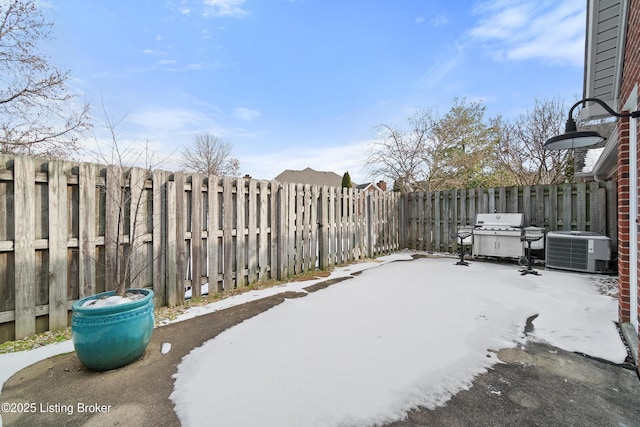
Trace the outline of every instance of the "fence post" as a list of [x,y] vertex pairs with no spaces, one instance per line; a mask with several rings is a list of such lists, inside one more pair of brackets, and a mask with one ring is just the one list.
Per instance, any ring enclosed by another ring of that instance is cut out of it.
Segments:
[[259,188],[260,193],[259,198],[259,242],[258,265],[258,279],[262,280],[267,278],[268,262],[269,256],[268,256],[270,248],[268,230],[270,226],[268,221],[269,215],[269,198],[268,194],[270,190],[268,181],[259,181]]
[[572,230],[572,186],[570,183],[562,184],[563,200],[562,198],[563,214],[562,218],[563,224],[563,230],[570,231]]
[[309,222],[309,233],[310,241],[309,245],[310,251],[310,269],[312,270],[318,268],[317,260],[318,252],[318,224],[319,220],[318,215],[318,185],[313,185],[310,192],[308,205],[310,209]]
[[79,281],[79,298],[95,294],[96,290],[96,197],[96,166],[88,163],[82,163],[79,169]]
[[146,233],[147,222],[145,196],[146,198],[145,184],[148,177],[147,172],[145,169],[135,167],[130,169],[128,178],[130,191],[129,201],[130,205],[129,249],[130,257],[129,256],[130,286],[136,288],[141,288],[145,286],[145,271],[149,266],[146,258],[145,243],[142,236]]
[[297,275],[304,271],[305,271],[303,259],[304,254],[303,250],[304,240],[304,205],[305,185],[303,184],[292,185],[292,191],[290,201],[291,211],[295,212],[292,216],[291,227],[291,235],[293,247],[289,254],[292,256],[293,265],[292,269]]
[[207,225],[208,235],[207,239],[209,295],[212,295],[223,291],[222,283],[218,281],[219,271],[219,240],[218,236],[220,221],[220,206],[218,190],[218,177],[214,175],[209,175],[207,184],[208,186],[208,208]]
[[258,250],[259,244],[258,225],[258,221],[261,220],[260,215],[260,206],[258,202],[258,196],[259,182],[250,178],[248,180],[249,184],[248,201],[248,212],[247,216],[248,220],[247,227],[248,231],[247,244],[247,253],[248,257],[247,261],[248,273],[248,284],[250,285],[258,281],[259,274],[258,273]]
[[246,228],[245,219],[245,186],[246,180],[243,178],[236,178],[236,243],[235,247],[236,257],[236,288],[244,287],[246,285],[245,278],[245,226]]
[[67,304],[67,291],[68,225],[67,187],[66,166],[64,162],[51,160],[48,164],[48,244],[49,266],[49,330],[57,330],[66,328],[68,319]]
[[166,267],[165,278],[165,290],[166,304],[170,307],[174,307],[178,304],[177,289],[177,280],[178,276],[177,271],[177,233],[176,200],[176,184],[173,180],[165,183],[165,201],[166,205],[164,211],[164,221],[166,225],[166,231],[164,236],[165,240],[164,244],[166,249],[165,256],[165,263]]
[[367,194],[366,201],[367,223],[367,258],[373,258],[374,249],[373,232],[373,210],[371,196],[370,194]]
[[192,277],[191,279],[192,297],[201,297],[201,292],[202,265],[201,260],[203,259],[202,252],[202,189],[201,189],[203,178],[202,174],[194,173],[191,178],[191,220],[191,247]]
[[270,220],[268,225],[270,229],[269,246],[269,250],[271,263],[270,268],[270,279],[277,279],[279,272],[279,222],[279,189],[282,184],[272,179],[269,184],[269,188],[270,200],[269,204]]
[[277,245],[278,249],[277,264],[277,280],[284,280],[287,275],[288,260],[287,251],[288,246],[287,225],[287,211],[288,183],[281,183],[278,185],[277,198]]
[[295,267],[296,253],[295,255],[296,247],[296,195],[298,184],[292,183],[287,183],[284,188],[288,190],[285,196],[286,220],[286,235],[287,243],[285,257],[287,258],[285,272],[286,278],[297,272]]
[[223,177],[223,200],[222,204],[223,216],[223,220],[222,224],[223,228],[223,237],[222,241],[223,245],[223,288],[225,292],[227,292],[233,289],[233,240],[232,235],[233,225],[233,200],[232,193],[233,179],[230,177]]
[[166,236],[167,232],[166,225],[166,193],[162,192],[167,190],[165,186],[166,178],[166,173],[162,171],[154,171],[152,178],[152,223],[152,239],[153,243],[152,254],[153,275],[152,279],[156,305],[161,306],[166,304],[166,278],[165,274],[166,266]]
[[[398,197],[397,204],[397,209],[398,231],[397,235],[398,243],[401,248],[406,248],[406,237],[405,239],[407,224],[404,218],[404,208],[407,196],[405,195],[408,193],[399,193],[399,198]],[[393,192],[397,197],[398,193]]]
[[35,190],[34,165],[33,158],[19,156],[15,158],[14,169],[14,222],[15,226],[14,245],[14,256],[15,270],[14,274],[15,294],[15,338],[20,339],[35,333],[36,329],[35,318],[35,249],[34,245],[35,213]]
[[327,201],[328,197],[327,190],[327,186],[321,186],[318,204],[318,241],[319,263],[319,267],[322,271],[328,269],[328,243],[329,245],[328,234],[329,230],[328,223]]
[[106,167],[105,188],[105,238],[104,242],[105,254],[105,291],[114,290],[119,279],[116,269],[117,261],[119,254],[118,242],[122,242],[122,236],[123,232],[122,227],[124,220],[120,221],[119,218],[123,211],[123,204],[122,173],[121,168],[111,165]]
[[186,227],[186,213],[185,190],[185,177],[184,173],[179,172],[174,174],[175,188],[175,206],[176,232],[175,236],[176,240],[176,281],[175,285],[176,299],[176,303],[181,304],[184,302],[185,294],[186,260],[186,243],[185,239]]

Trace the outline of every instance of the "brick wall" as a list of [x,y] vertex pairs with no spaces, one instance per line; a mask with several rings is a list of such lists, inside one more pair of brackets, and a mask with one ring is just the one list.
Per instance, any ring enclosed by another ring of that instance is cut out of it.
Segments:
[[[629,265],[629,257],[630,251],[640,252],[640,246],[636,245],[630,249],[630,240],[629,229],[630,221],[637,221],[639,218],[629,218],[629,191],[630,185],[640,186],[640,179],[630,183],[629,176],[630,168],[636,168],[640,177],[640,149],[635,159],[639,159],[633,166],[629,164],[629,118],[619,120],[618,165],[618,203],[619,207],[618,220],[618,257],[619,279],[619,312],[620,322],[630,322],[630,304],[636,304],[640,310],[640,299],[630,302],[630,286],[637,287],[640,296],[640,280],[632,284],[630,280],[629,272],[631,268],[640,270],[639,265]],[[627,101],[636,87],[640,86],[640,0],[630,0],[622,81],[620,98],[621,108]]]

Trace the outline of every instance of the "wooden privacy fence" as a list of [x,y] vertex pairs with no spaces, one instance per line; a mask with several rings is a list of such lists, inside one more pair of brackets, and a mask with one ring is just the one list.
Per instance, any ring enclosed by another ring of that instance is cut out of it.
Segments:
[[31,157],[0,155],[0,342],[24,337],[34,333],[63,328],[68,325],[72,303],[82,297],[115,288],[115,263],[118,228],[116,199],[122,191],[136,203],[127,205],[122,233],[125,242],[138,242],[129,246],[132,277],[130,286],[153,288],[157,305],[180,305],[188,288],[194,297],[200,296],[203,283],[208,285],[210,293],[229,291],[270,279],[284,280],[295,275],[399,250],[398,194],[370,192],[239,178],[209,176],[133,168],[123,171],[114,166],[41,160]]
[[514,187],[484,188],[429,192],[413,192],[403,194],[400,203],[400,246],[404,248],[448,252],[457,250],[456,239],[451,237],[460,225],[474,225],[476,213],[524,213],[524,226],[533,226],[544,227],[546,231],[569,230],[591,231],[601,233],[611,238],[611,248],[615,251],[617,247],[617,197],[615,181]]

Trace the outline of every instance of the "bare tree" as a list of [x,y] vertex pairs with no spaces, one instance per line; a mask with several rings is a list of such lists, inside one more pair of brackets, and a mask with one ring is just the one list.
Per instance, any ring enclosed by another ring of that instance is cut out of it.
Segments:
[[550,100],[540,100],[536,99],[533,108],[520,115],[514,122],[505,122],[498,118],[494,126],[500,130],[498,157],[498,162],[504,173],[505,185],[529,185],[561,183],[573,178],[573,154],[571,150],[556,151],[543,149],[543,143],[552,136],[564,133],[564,125],[566,118],[566,110],[562,102],[554,99]]
[[429,190],[442,190],[454,188],[470,188],[495,184],[494,179],[493,161],[497,139],[495,137],[494,129],[485,122],[485,106],[480,102],[468,102],[464,99],[455,98],[451,108],[442,118],[432,117],[432,131],[430,137],[433,149],[428,152],[425,162],[431,162],[432,171],[429,184]]
[[495,142],[492,128],[484,122],[484,106],[478,102],[469,103],[464,99],[457,99],[447,114],[442,117],[432,110],[418,111],[408,118],[408,128],[404,129],[384,124],[377,126],[378,135],[372,144],[370,154],[366,162],[370,175],[383,176],[394,181],[394,188],[398,190],[425,190],[429,191],[485,185],[491,177]]
[[107,288],[112,287],[116,289],[116,295],[123,296],[129,287],[143,287],[147,270],[154,260],[148,258],[147,248],[148,244],[145,238],[149,215],[149,194],[146,188],[147,180],[152,179],[153,171],[163,163],[155,160],[155,155],[148,142],[124,144],[118,137],[116,130],[126,116],[116,120],[108,115],[103,104],[105,119],[104,126],[110,138],[103,149],[97,144],[96,160],[100,163],[107,164],[105,175],[105,186],[100,189],[105,201],[105,248],[104,269]]
[[231,144],[212,134],[198,134],[194,139],[194,146],[185,148],[182,154],[181,165],[184,169],[210,175],[227,175],[236,176],[239,172],[239,160],[231,156],[232,148]]
[[69,92],[67,85],[70,73],[60,71],[49,62],[49,58],[39,52],[37,47],[40,42],[51,39],[51,23],[46,22],[34,1],[11,0],[0,3],[0,152],[5,153],[38,155],[51,158],[66,158],[78,149],[80,136],[90,128],[89,115],[89,105],[85,104],[74,110],[75,95]]
[[423,160],[427,145],[428,133],[428,123],[424,112],[417,112],[408,119],[411,130],[407,131],[384,124],[378,125],[376,129],[378,134],[376,139],[372,142],[371,149],[366,165],[371,176],[383,176],[394,180],[398,185],[397,189],[402,191],[414,189],[426,189],[422,186],[426,183],[430,171],[428,166]]

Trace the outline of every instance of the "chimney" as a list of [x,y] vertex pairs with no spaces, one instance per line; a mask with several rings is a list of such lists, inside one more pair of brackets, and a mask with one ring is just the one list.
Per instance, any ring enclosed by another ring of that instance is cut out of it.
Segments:
[[381,190],[386,192],[387,190],[387,186],[386,182],[381,180],[381,181],[378,182],[377,185]]
[[253,178],[248,174],[245,174],[243,178],[245,179],[249,179]]

